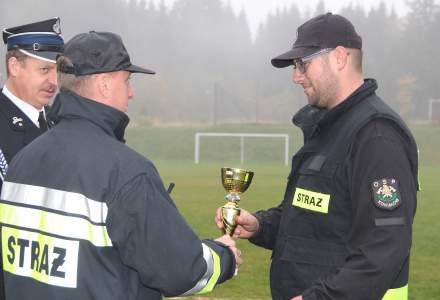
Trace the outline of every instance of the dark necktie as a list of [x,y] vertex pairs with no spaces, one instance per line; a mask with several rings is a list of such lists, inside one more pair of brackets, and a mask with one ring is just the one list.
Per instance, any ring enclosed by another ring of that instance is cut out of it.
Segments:
[[41,111],[40,110],[38,119],[40,130],[45,131],[47,131],[48,128],[46,120],[45,120],[43,111]]

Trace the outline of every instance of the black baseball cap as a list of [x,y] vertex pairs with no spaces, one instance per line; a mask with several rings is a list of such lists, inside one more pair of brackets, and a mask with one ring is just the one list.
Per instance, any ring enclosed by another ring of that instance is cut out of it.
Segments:
[[329,12],[315,17],[309,20],[297,28],[297,38],[293,45],[291,50],[284,53],[272,59],[271,62],[274,67],[281,68],[286,67],[293,64],[293,59],[305,57],[326,48],[334,48],[338,46],[341,46],[349,48],[362,49],[362,39],[357,33],[353,25],[349,20],[342,16],[335,14]]
[[72,63],[74,67],[60,69],[61,72],[72,74],[78,76],[119,71],[127,71],[133,73],[155,74],[155,72],[132,64],[128,53],[124,45],[120,36],[114,33],[108,32],[101,32],[92,31],[76,35],[65,44],[65,49],[62,55],[68,58]]
[[52,62],[55,63],[58,55],[63,52],[64,41],[61,36],[60,22],[60,18],[57,17],[41,21],[3,29],[2,33],[3,41],[7,46],[7,51],[18,50],[31,57]]

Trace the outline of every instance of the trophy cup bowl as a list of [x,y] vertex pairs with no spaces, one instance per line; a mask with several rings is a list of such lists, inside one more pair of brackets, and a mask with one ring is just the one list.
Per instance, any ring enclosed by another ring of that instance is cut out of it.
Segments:
[[228,202],[222,207],[222,220],[224,228],[224,232],[229,235],[232,236],[237,225],[235,220],[236,216],[240,215],[240,209],[238,205],[240,198],[239,194],[245,192],[251,183],[254,173],[250,171],[242,169],[236,168],[221,168],[221,177],[223,186],[228,193],[225,198]]

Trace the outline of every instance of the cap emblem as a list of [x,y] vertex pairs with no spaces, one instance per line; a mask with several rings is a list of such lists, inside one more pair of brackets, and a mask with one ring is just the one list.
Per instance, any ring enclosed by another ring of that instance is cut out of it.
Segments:
[[61,34],[61,32],[60,19],[58,19],[53,25],[52,27],[53,31],[54,32],[59,35]]

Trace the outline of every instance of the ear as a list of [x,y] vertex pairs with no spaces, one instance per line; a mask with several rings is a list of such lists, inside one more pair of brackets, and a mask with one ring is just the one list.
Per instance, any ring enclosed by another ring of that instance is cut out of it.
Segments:
[[11,77],[15,77],[18,75],[22,68],[22,62],[20,62],[17,58],[12,56],[12,57],[9,58],[7,63],[7,67],[9,71],[9,73]]
[[341,46],[339,46],[334,49],[334,53],[336,62],[336,66],[338,71],[342,70],[347,67],[349,53],[347,49]]
[[97,74],[98,84],[98,89],[100,94],[104,99],[108,99],[109,98],[111,94],[110,90],[112,89],[110,88],[111,82],[110,78],[111,79],[108,73],[100,73],[102,74]]

